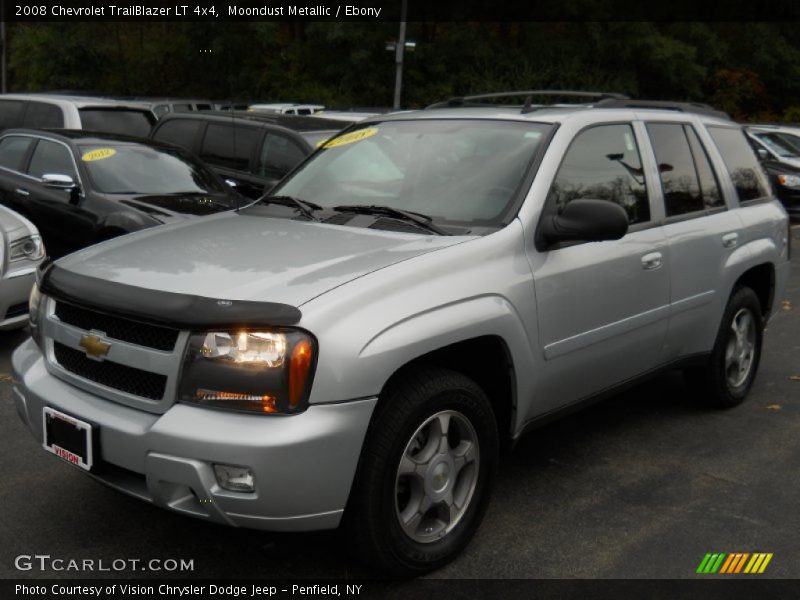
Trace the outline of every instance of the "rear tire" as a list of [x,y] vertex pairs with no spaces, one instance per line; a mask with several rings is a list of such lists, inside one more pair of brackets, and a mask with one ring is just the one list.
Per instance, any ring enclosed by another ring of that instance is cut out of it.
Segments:
[[408,371],[389,384],[382,395],[366,438],[344,522],[345,530],[357,555],[362,561],[389,575],[407,577],[424,574],[449,562],[466,546],[479,526],[487,507],[498,461],[498,431],[493,409],[483,390],[471,380],[457,372],[434,367],[426,367]]
[[731,408],[742,403],[751,388],[757,372],[762,347],[764,323],[760,302],[754,291],[748,287],[736,287],[733,292],[726,308],[709,362],[705,367],[685,370],[685,378],[700,403],[713,408]]

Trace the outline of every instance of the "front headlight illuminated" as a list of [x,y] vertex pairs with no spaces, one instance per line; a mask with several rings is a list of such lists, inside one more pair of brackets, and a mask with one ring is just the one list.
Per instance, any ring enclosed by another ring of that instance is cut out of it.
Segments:
[[794,175],[790,175],[780,174],[777,178],[779,184],[785,187],[794,188],[800,187],[800,176]]
[[13,261],[23,259],[36,260],[41,259],[44,255],[44,245],[39,235],[33,235],[11,242],[9,249],[9,260]]
[[185,358],[179,398],[181,402],[232,410],[265,413],[293,414],[305,410],[316,360],[316,341],[306,332],[290,329],[261,330],[216,331],[193,334],[190,338]]

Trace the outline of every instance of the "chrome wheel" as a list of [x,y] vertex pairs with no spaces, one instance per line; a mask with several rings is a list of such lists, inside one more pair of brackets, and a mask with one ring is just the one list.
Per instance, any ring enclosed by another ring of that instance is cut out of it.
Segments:
[[725,352],[725,372],[728,385],[732,388],[737,388],[745,383],[751,372],[754,363],[756,342],[756,318],[749,308],[741,308],[735,315],[731,322],[729,337]]
[[424,543],[437,541],[446,535],[455,527],[465,514],[475,491],[479,469],[479,446],[476,432],[469,420],[458,411],[446,410],[437,413],[427,419],[415,432],[407,444],[397,469],[395,489],[395,512],[404,533],[414,541]]

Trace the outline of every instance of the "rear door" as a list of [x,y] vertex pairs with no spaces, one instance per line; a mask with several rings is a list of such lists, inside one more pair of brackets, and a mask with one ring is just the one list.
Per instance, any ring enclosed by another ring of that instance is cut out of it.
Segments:
[[235,123],[215,122],[207,123],[200,150],[200,157],[207,163],[224,179],[232,183],[240,194],[254,199],[259,197],[274,185],[275,179],[258,175],[255,168],[256,158],[263,135],[263,129]]
[[736,214],[728,209],[719,180],[710,160],[707,145],[700,137],[704,132],[690,122],[646,122],[646,128],[658,170],[665,215],[664,230],[669,246],[670,299],[670,318],[665,353],[667,361],[708,351],[708,341],[713,339],[719,324],[719,306],[728,290],[722,289],[725,263],[741,242],[741,223]]
[[594,125],[577,133],[567,150],[548,193],[543,215],[554,214],[574,199],[597,199],[617,203],[627,211],[630,224],[629,232],[620,240],[542,248],[530,256],[535,286],[537,319],[544,360],[541,395],[536,402],[536,413],[560,408],[643,374],[661,364],[662,343],[666,334],[669,294],[669,272],[665,238],[651,203],[652,183],[646,179],[634,123],[624,122]]

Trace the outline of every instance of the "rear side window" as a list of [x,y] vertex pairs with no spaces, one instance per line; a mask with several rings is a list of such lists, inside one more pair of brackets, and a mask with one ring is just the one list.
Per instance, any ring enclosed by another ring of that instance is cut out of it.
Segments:
[[212,123],[208,125],[204,138],[201,153],[201,158],[210,164],[225,168],[248,172],[250,168],[250,159],[259,136],[259,130],[249,127],[236,127],[232,125]]
[[572,142],[559,169],[548,196],[548,203],[554,203],[559,212],[567,203],[575,199],[600,199],[617,203],[625,209],[631,224],[649,221],[650,213],[640,155],[632,127],[626,123],[591,127],[578,134]]
[[16,171],[21,171],[22,167],[22,160],[33,142],[33,138],[18,136],[8,136],[0,140],[0,166]]
[[64,145],[47,140],[41,139],[34,150],[28,170],[29,175],[36,178],[41,179],[44,174],[55,174],[68,175],[75,179],[76,177],[75,170],[70,151]]
[[305,157],[305,153],[292,141],[284,136],[272,133],[267,133],[260,155],[257,173],[262,176],[269,177],[280,178],[285,175]]
[[202,122],[186,119],[172,119],[164,122],[158,127],[152,137],[157,140],[174,144],[185,148],[191,150],[193,149],[198,130],[202,126]]
[[64,120],[62,110],[57,106],[52,104],[41,102],[33,101],[28,103],[23,122],[23,126],[37,128],[60,128],[64,126]]
[[17,100],[0,100],[0,130],[12,127],[17,127],[21,124],[22,116],[22,110],[25,102]]
[[154,120],[146,111],[121,109],[84,108],[79,110],[83,129],[87,130],[128,135],[142,137],[148,136]]
[[718,182],[707,153],[694,128],[686,125],[685,129],[691,148],[697,173],[700,183],[700,188],[705,208],[715,208],[724,206],[725,202],[720,192]]
[[720,206],[722,202],[717,183],[706,153],[693,128],[688,125],[677,123],[648,123],[647,128],[655,152],[662,188],[667,217],[682,215]]
[[752,149],[746,140],[742,130],[727,127],[709,126],[708,131],[718,149],[729,172],[740,201],[744,201],[758,199],[769,195],[769,184]]

